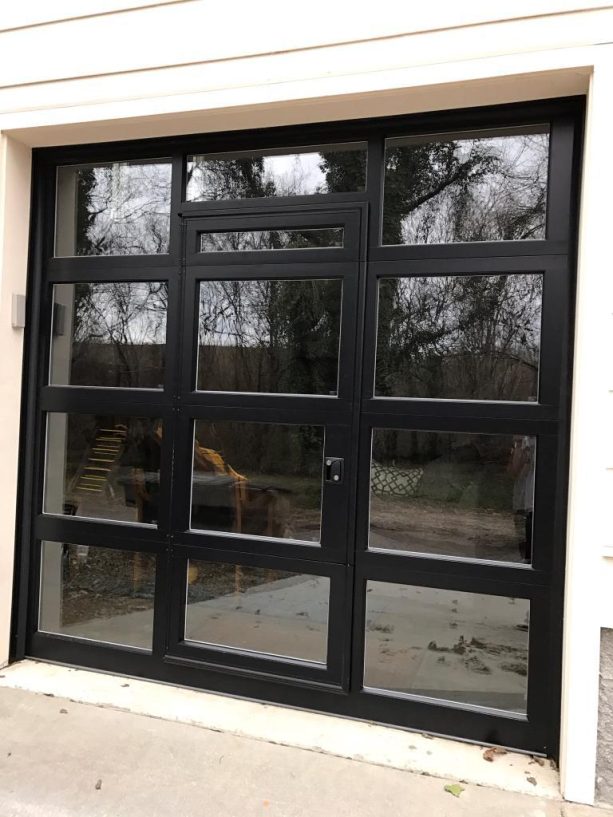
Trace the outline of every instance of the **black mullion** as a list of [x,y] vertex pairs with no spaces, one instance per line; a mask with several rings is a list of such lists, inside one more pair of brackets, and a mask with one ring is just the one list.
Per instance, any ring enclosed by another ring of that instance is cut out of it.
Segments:
[[127,523],[100,518],[78,517],[44,514],[35,516],[33,528],[34,537],[39,540],[63,541],[68,543],[120,549],[131,551],[156,553],[165,547],[165,536],[155,525],[147,526],[136,523]]
[[[215,393],[200,401],[190,399],[185,406],[191,419],[197,420],[202,419],[243,421],[244,422],[303,425],[320,425],[349,423],[349,412],[350,404],[346,401],[338,401],[334,398],[286,397],[282,395],[262,395],[262,399],[247,399],[252,396],[235,393]],[[214,401],[212,397],[220,397]]]
[[108,264],[103,267],[89,265],[89,258],[52,259],[46,265],[46,272],[45,279],[49,284],[64,283],[89,283],[157,281],[163,282],[171,280],[176,274],[176,266],[171,266],[168,261],[162,265],[152,265],[146,260],[137,259],[138,263],[125,267],[124,262],[127,257],[123,256],[112,264]]
[[499,255],[494,252],[488,256],[451,254],[446,258],[423,257],[408,259],[391,259],[370,261],[368,274],[374,278],[395,277],[429,277],[534,274],[541,274],[548,269],[560,269],[562,262],[557,254],[551,253],[535,254],[527,252],[516,256]]
[[81,276],[80,280],[112,280],[118,268],[126,278],[133,275],[144,275],[143,270],[149,270],[152,276],[169,274],[174,265],[179,259],[168,254],[158,255],[79,256],[49,258],[46,264],[46,271],[50,280],[73,280],[77,276]]
[[556,734],[557,726],[553,727],[546,716],[552,698],[556,698],[551,678],[556,676],[552,671],[552,662],[554,651],[551,636],[551,623],[549,615],[549,595],[535,597],[530,599],[530,612],[528,636],[528,671],[527,682],[528,686],[527,707],[528,720],[535,733],[534,739],[536,743],[544,746],[546,751],[553,748],[552,734]]
[[526,566],[497,563],[480,563],[473,561],[426,557],[370,551],[360,555],[356,565],[357,575],[368,580],[486,595],[532,599],[538,598],[547,599],[549,592],[547,575],[533,570]]
[[568,253],[569,247],[568,241],[563,241],[526,239],[519,241],[492,241],[423,245],[386,245],[372,248],[369,252],[370,260],[379,263],[389,261],[426,261],[446,263],[468,259],[482,263],[493,258],[508,259],[554,255],[564,255]]
[[567,259],[560,259],[557,264],[553,264],[544,272],[543,291],[543,304],[541,326],[541,342],[539,368],[539,404],[548,404],[555,407],[558,417],[563,403],[563,394],[564,384],[568,374],[562,367],[568,340],[570,285]]
[[564,241],[568,243],[568,238],[571,231],[571,221],[573,201],[572,192],[574,164],[573,158],[575,139],[575,120],[566,116],[553,119],[551,124],[549,150],[549,164],[547,202],[547,238],[552,241]]
[[532,435],[557,433],[559,424],[553,419],[526,416],[521,412],[509,412],[503,416],[471,411],[472,406],[466,406],[450,402],[442,407],[440,412],[429,411],[431,405],[417,406],[410,404],[399,406],[398,412],[364,411],[362,415],[363,427],[405,430],[420,430],[436,432],[475,433],[484,434],[511,435],[518,434]]
[[38,393],[44,376],[48,371],[48,358],[49,350],[45,348],[41,326],[50,325],[49,307],[43,312],[43,302],[50,296],[43,283],[43,266],[46,255],[45,244],[49,245],[51,231],[46,221],[55,187],[51,182],[49,167],[38,152],[33,157],[32,170],[34,182],[29,241],[29,260],[26,308],[26,326],[24,342],[22,400],[19,449],[24,455],[20,458],[17,513],[15,519],[21,521],[16,530],[15,545],[15,566],[11,629],[11,657],[18,661],[26,655],[28,624],[32,619],[32,605],[37,602],[38,591],[35,577],[36,557],[32,555],[32,540],[33,514],[42,498],[39,488],[41,484],[42,415],[38,408]]
[[171,400],[164,390],[68,386],[46,386],[40,390],[40,404],[41,410],[49,412],[80,413],[123,412],[129,415],[155,417],[158,413],[171,411]]
[[355,275],[356,261],[338,260],[324,262],[320,259],[315,259],[311,262],[306,262],[293,256],[291,260],[282,264],[273,263],[268,259],[262,258],[259,252],[257,258],[247,263],[235,263],[235,258],[229,263],[191,264],[187,271],[187,279],[191,282],[226,280],[283,280],[290,279],[302,280],[334,278],[344,279]]
[[550,428],[558,419],[558,405],[541,404],[534,402],[482,401],[418,398],[374,398],[364,400],[364,416],[381,418],[381,422],[421,422],[421,418],[431,418],[431,422],[442,423],[450,419],[461,423],[469,423],[473,420],[485,423],[507,421],[511,423],[541,424],[545,428]]
[[350,206],[364,201],[366,197],[365,191],[353,191],[355,192],[311,194],[291,196],[266,197],[246,199],[224,199],[212,201],[183,201],[181,205],[181,215],[187,217],[240,215],[270,211],[274,213],[282,208],[285,212],[292,212],[301,207],[319,207],[335,205],[340,206]]

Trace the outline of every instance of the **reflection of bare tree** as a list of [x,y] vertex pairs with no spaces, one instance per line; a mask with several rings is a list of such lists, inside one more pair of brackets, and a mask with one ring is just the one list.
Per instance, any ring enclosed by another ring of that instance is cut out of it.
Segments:
[[140,161],[117,163],[76,169],[76,209],[77,215],[76,228],[75,255],[117,255],[168,253],[171,170],[170,163]]
[[439,398],[473,399],[535,400],[537,396],[542,292],[541,275],[517,275],[395,278],[383,279],[380,284],[376,390],[378,394]]
[[159,387],[162,382],[168,293],[166,282],[113,282],[96,284],[75,284],[71,383],[92,383],[96,385],[131,387]]
[[426,244],[465,241],[543,238],[545,234],[545,220],[549,138],[546,132],[527,132],[480,137],[471,135],[447,141],[430,137],[390,140],[386,152],[383,240],[385,244],[419,243]]
[[215,200],[305,195],[323,193],[358,191],[365,189],[366,162],[366,151],[364,143],[334,146],[298,148],[292,153],[290,149],[241,154],[203,154],[190,157],[187,174],[187,200]]
[[342,283],[338,280],[259,280],[255,281],[220,281],[202,282],[200,293],[198,385],[207,390],[221,390],[325,394],[336,393]]
[[200,234],[200,252],[235,252],[298,249],[307,249],[343,246],[343,227],[338,227],[324,228],[273,229],[213,232],[204,232]]

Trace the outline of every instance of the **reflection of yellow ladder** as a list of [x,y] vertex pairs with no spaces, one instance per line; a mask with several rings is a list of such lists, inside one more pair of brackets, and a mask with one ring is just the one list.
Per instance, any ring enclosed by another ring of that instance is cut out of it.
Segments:
[[126,426],[118,424],[111,428],[97,428],[95,439],[86,456],[76,479],[75,490],[79,492],[94,493],[102,493],[112,470],[117,464],[122,453],[127,433]]

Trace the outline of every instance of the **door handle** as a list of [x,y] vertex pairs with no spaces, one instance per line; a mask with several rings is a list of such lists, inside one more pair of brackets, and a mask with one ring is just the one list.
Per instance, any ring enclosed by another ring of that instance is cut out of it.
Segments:
[[342,458],[326,457],[325,462],[325,481],[338,484],[342,483],[344,475],[344,459]]

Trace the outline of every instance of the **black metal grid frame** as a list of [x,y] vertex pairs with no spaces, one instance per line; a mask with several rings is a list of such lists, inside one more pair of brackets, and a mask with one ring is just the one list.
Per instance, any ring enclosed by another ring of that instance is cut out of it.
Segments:
[[[24,377],[18,541],[15,582],[12,658],[27,655],[401,725],[415,729],[554,755],[558,754],[570,374],[570,339],[583,101],[574,98],[509,106],[243,132],[36,150],[34,154],[27,341]],[[536,435],[538,452],[534,564],[530,566],[367,550],[370,429],[384,427],[466,432]],[[372,391],[375,352],[377,279],[389,275],[509,274],[522,272],[545,276],[539,400],[538,404],[377,398]],[[413,696],[387,694],[362,688],[365,588],[368,579],[530,599],[531,608],[528,713],[523,716]],[[380,246],[384,143],[387,137],[532,124],[550,125],[550,153],[546,239],[540,240],[417,246]],[[193,390],[195,339],[193,312],[196,281],[214,278],[344,277],[342,342],[349,351],[344,351],[338,397],[206,393]],[[324,518],[336,516],[321,546],[189,531],[188,481],[194,419],[215,416],[253,421],[325,423],[335,454],[346,456],[346,479],[324,506]],[[258,565],[329,576],[332,584],[327,664],[326,668],[182,642],[186,566],[189,558]],[[164,418],[163,501],[158,529],[41,514],[46,411],[123,413]],[[164,389],[134,390],[47,386],[52,283],[112,280],[159,280],[168,282],[167,361]],[[46,539],[153,552],[157,560],[153,652],[37,632],[40,541]],[[170,253],[164,256],[132,257],[53,258],[56,166],[64,164],[145,158],[172,157]],[[365,140],[368,145],[367,183],[365,192],[219,202],[185,202],[185,160],[189,153],[300,146]],[[345,248],[217,254],[211,259],[194,253],[193,238],[205,223],[207,228],[238,229],[345,224]]]

